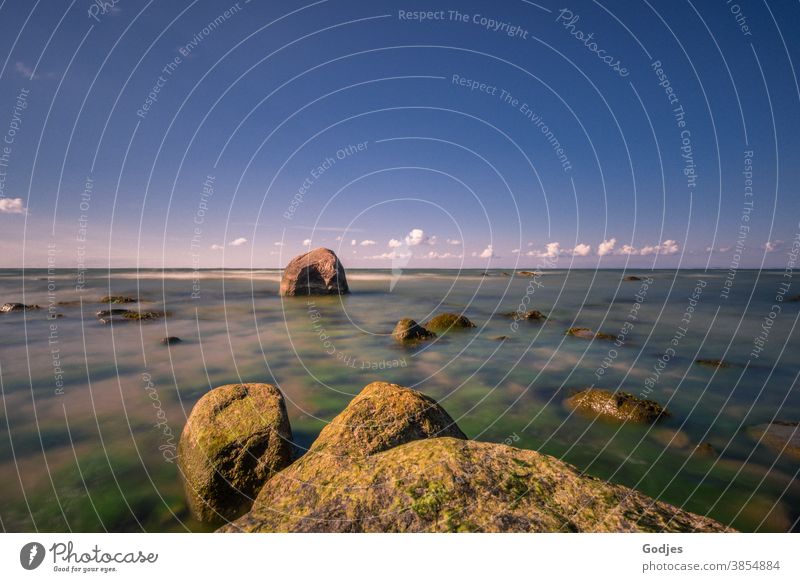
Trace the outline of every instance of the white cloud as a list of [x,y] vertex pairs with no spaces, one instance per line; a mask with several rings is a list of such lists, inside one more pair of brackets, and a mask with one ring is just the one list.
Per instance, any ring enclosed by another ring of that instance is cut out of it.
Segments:
[[783,240],[775,240],[773,241],[768,241],[763,245],[763,249],[768,253],[774,252],[780,250],[783,246]]
[[304,239],[302,243],[304,247],[305,246],[309,246],[312,244],[312,240],[307,238],[308,239]]
[[581,243],[581,244],[576,245],[572,251],[572,255],[583,257],[588,256],[591,252],[591,245]]
[[597,248],[597,256],[604,256],[612,253],[615,247],[616,243],[616,238],[611,238],[600,243]]
[[427,236],[422,229],[416,228],[411,230],[405,238],[405,242],[408,246],[431,245],[435,244],[436,240],[435,236]]
[[493,258],[497,258],[497,256],[494,252],[493,249],[493,245],[488,245],[481,253],[477,255],[480,258],[489,259]]
[[642,256],[646,256],[655,254],[664,255],[669,255],[676,254],[679,250],[679,244],[675,241],[670,239],[659,243],[661,244],[644,246],[636,252],[632,252],[631,254],[637,254]]
[[516,249],[514,249],[510,252],[513,254],[518,254],[520,253],[520,249],[518,248]]
[[461,245],[462,243],[462,241],[457,239],[446,239],[446,243],[450,245]]
[[364,240],[360,242],[360,246],[373,246],[377,244],[376,241],[367,239],[369,240]]
[[24,206],[22,198],[0,198],[0,213],[15,214],[22,214],[26,213],[26,209]]
[[402,241],[395,239],[390,239],[389,243],[388,241],[388,246],[391,248],[397,248],[403,245]]
[[[274,243],[274,246],[282,247],[284,244],[284,243],[279,241]],[[246,242],[246,239],[237,239],[237,241],[240,240],[245,241],[241,243],[239,244],[244,244],[244,242]],[[238,245],[234,245],[233,242],[229,243],[233,246],[240,246]]]
[[408,253],[405,253],[394,250],[392,251],[383,253],[376,255],[366,256],[362,258],[372,260],[392,260],[410,258],[412,254]]
[[[248,241],[249,240],[243,237],[239,237],[229,242],[228,245],[236,247],[241,246],[247,243]],[[276,245],[281,246],[277,242]]]
[[224,249],[224,245],[212,244],[210,248],[214,251],[219,251]]
[[342,236],[341,235],[337,235],[339,236],[336,236],[334,240],[336,241],[340,241],[342,240]]

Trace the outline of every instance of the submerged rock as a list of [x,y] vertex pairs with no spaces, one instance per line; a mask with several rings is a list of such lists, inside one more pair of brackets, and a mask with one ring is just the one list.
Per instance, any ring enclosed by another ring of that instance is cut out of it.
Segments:
[[474,323],[465,316],[460,314],[452,313],[442,313],[432,318],[425,324],[425,328],[441,333],[453,329],[463,329],[476,327]]
[[99,301],[101,303],[120,304],[135,303],[139,301],[136,298],[124,296],[116,296],[107,296],[101,297]]
[[691,455],[698,457],[711,458],[715,458],[719,455],[715,448],[712,444],[708,442],[704,442],[697,445],[693,451]]
[[512,318],[516,320],[538,321],[547,319],[545,315],[541,312],[537,310],[529,310],[527,311],[514,311],[503,314],[507,317]]
[[595,332],[588,328],[580,327],[572,327],[567,330],[566,335],[577,337],[583,339],[591,339],[614,340],[615,336],[607,333],[599,332]]
[[195,405],[182,432],[178,448],[179,462],[189,507],[193,515],[200,521],[214,523],[236,518],[247,511],[260,488],[272,475],[290,464],[292,457],[292,434],[282,394],[277,388],[269,384],[252,383],[221,386],[205,394]]
[[598,389],[587,389],[572,396],[564,402],[567,406],[585,414],[598,416],[608,419],[622,422],[651,423],[670,415],[661,405],[654,401],[639,398],[629,393],[620,391],[614,392]]
[[714,359],[698,359],[694,361],[696,364],[708,367],[719,368],[730,368],[732,365],[722,360]]
[[166,345],[173,345],[177,344],[182,343],[182,339],[176,336],[170,336],[161,339],[161,344]]
[[517,271],[517,275],[529,277],[535,277],[540,275],[541,274],[534,271],[520,270],[521,271]]
[[318,248],[292,259],[283,271],[280,287],[280,295],[286,296],[309,295],[332,295],[350,293],[344,268],[336,255],[332,250],[324,248]]
[[623,278],[623,281],[628,281],[632,282],[636,281],[640,281],[644,280],[641,277],[633,275],[628,275]]
[[394,339],[402,343],[413,343],[435,338],[436,334],[428,330],[412,319],[408,318],[404,318],[397,323],[392,333]]
[[158,319],[165,316],[163,312],[141,311],[137,311],[119,308],[97,311],[96,315],[99,321],[104,324],[113,323],[118,323],[134,321],[144,321]]
[[796,422],[780,421],[776,420],[769,423],[760,424],[747,429],[747,433],[753,438],[760,441],[764,445],[777,451],[781,451],[788,456],[796,459],[800,459],[800,423]]
[[28,305],[20,303],[4,303],[0,308],[0,313],[21,312],[32,310],[37,310],[41,308],[37,305]]
[[[570,465],[546,455],[505,445],[465,440],[448,415],[435,402],[414,391],[393,385],[372,383],[325,429],[306,455],[270,479],[261,490],[249,513],[219,529],[224,532],[487,532],[730,531],[722,524],[648,497],[633,490],[584,475]],[[459,432],[447,437],[440,427]]]

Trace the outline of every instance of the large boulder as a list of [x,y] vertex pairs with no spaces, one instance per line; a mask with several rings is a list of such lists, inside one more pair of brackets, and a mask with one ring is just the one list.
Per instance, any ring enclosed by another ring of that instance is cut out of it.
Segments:
[[658,403],[651,400],[639,398],[629,393],[621,391],[614,392],[600,389],[588,389],[577,393],[565,401],[567,406],[585,414],[615,421],[641,423],[645,424],[654,422],[663,417],[669,416],[668,412]]
[[504,445],[467,441],[445,411],[432,400],[412,390],[391,384],[375,383],[368,387],[326,428],[304,457],[268,480],[248,513],[219,529],[225,532],[420,532],[469,531],[501,532],[622,531],[654,532],[669,531],[728,531],[722,524],[653,499],[628,488],[583,475],[573,467],[553,457]]
[[336,255],[332,250],[324,248],[318,248],[292,259],[283,271],[280,287],[280,294],[284,296],[309,295],[332,295],[349,293],[347,281],[344,268]]
[[249,509],[253,499],[265,482],[276,472],[289,465],[292,459],[292,435],[283,397],[277,388],[269,384],[252,383],[221,386],[207,393],[195,405],[182,432],[178,450],[180,467],[190,510],[198,520],[213,523],[234,519]]
[[413,344],[422,341],[435,338],[437,334],[418,324],[415,320],[408,318],[402,318],[396,325],[392,333],[392,337],[398,342],[406,344]]

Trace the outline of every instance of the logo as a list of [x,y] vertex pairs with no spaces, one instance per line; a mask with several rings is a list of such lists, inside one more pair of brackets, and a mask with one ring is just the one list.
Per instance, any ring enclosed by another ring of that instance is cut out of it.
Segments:
[[20,562],[23,568],[27,570],[33,570],[40,566],[45,557],[45,549],[43,545],[37,542],[30,542],[23,546],[20,552]]

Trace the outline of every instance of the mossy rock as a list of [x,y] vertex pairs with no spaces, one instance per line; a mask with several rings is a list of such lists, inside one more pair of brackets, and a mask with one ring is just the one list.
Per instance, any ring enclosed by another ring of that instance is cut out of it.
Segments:
[[195,405],[182,432],[178,448],[179,462],[189,508],[199,521],[217,524],[237,517],[248,510],[257,492],[272,475],[289,465],[292,459],[292,435],[283,397],[277,388],[269,384],[250,383],[221,386],[207,393]]
[[611,334],[600,332],[595,332],[588,328],[580,327],[571,327],[564,334],[582,339],[591,339],[614,340],[615,336]]
[[800,459],[800,423],[794,422],[776,420],[771,422],[749,427],[746,432],[754,439],[759,440],[761,444],[795,459]]
[[418,392],[392,384],[372,383],[324,430],[306,455],[267,481],[247,514],[219,529],[224,532],[593,532],[730,531],[721,524],[648,497],[636,491],[584,475],[570,465],[546,455],[505,445],[467,441],[441,406]]
[[104,324],[113,323],[117,323],[133,321],[146,321],[159,319],[167,315],[163,312],[147,311],[137,311],[121,308],[110,309],[98,311],[96,315],[99,321]]
[[32,310],[37,310],[41,307],[37,305],[28,305],[20,303],[4,303],[0,308],[0,313],[21,312]]
[[614,392],[598,389],[587,389],[572,396],[565,401],[566,406],[588,415],[596,416],[615,421],[649,424],[669,415],[668,411],[655,401],[639,398],[629,393],[620,391]]
[[641,281],[643,280],[641,277],[633,275],[628,275],[623,278],[623,281],[633,282],[637,281]]
[[422,326],[412,319],[408,318],[404,318],[397,323],[392,333],[392,337],[397,341],[406,344],[411,344],[435,338],[436,334]]
[[139,301],[135,298],[127,296],[114,295],[108,296],[101,297],[99,301],[100,303],[119,304],[135,303]]
[[628,488],[583,475],[573,467],[553,457],[500,444],[484,443],[444,437],[415,441],[379,453],[360,463],[334,464],[324,454],[297,462],[268,481],[248,514],[220,529],[229,532],[653,532],[719,532],[728,530],[722,524],[646,496]]
[[174,336],[170,336],[161,339],[161,344],[166,345],[175,345],[183,342],[183,341],[180,337]]
[[474,323],[465,316],[460,314],[452,313],[443,313],[433,317],[425,324],[425,328],[439,333],[443,333],[453,329],[466,329],[476,327]]
[[517,320],[540,321],[548,319],[541,311],[537,310],[529,310],[527,311],[514,311],[503,314],[507,317]]
[[317,453],[323,450],[358,456],[368,456],[411,441],[441,436],[467,439],[455,422],[435,400],[417,391],[391,383],[373,382],[365,387],[350,403],[347,407],[324,428],[308,453]]

